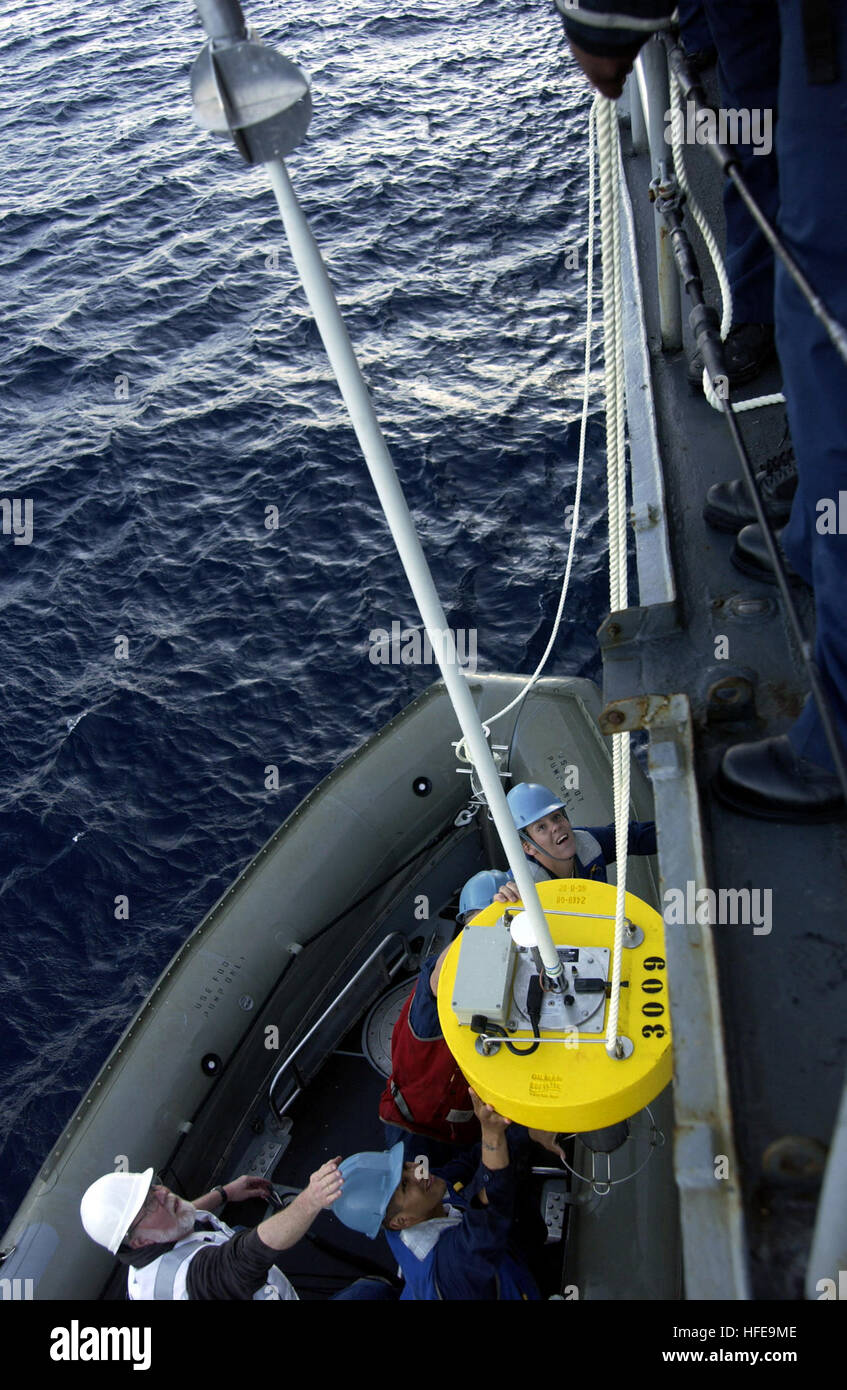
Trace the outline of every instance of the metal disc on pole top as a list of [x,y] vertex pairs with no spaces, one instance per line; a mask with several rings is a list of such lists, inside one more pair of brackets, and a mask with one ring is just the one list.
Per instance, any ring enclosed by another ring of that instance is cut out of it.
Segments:
[[232,135],[239,150],[248,163],[262,163],[287,156],[302,142],[311,119],[312,105],[309,83],[304,73],[293,63],[255,39],[239,39],[225,42],[211,40],[203,47],[191,69],[191,91],[195,120],[201,127],[219,135]]

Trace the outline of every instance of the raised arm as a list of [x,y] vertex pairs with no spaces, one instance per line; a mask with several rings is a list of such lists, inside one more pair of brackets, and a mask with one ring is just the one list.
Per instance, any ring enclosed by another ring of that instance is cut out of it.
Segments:
[[511,1121],[498,1114],[491,1105],[484,1103],[474,1091],[469,1088],[472,1104],[481,1128],[482,1133],[480,1158],[482,1165],[491,1171],[495,1171],[508,1167],[510,1158],[505,1132]]
[[257,1228],[257,1233],[264,1244],[275,1250],[284,1250],[295,1244],[307,1231],[321,1210],[330,1207],[341,1194],[344,1179],[338,1169],[340,1155],[325,1164],[311,1176],[309,1184],[285,1209],[264,1221]]

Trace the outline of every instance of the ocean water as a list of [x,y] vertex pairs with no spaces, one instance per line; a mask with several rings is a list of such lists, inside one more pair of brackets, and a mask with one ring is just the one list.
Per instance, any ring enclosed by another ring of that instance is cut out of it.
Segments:
[[[204,38],[191,4],[169,0],[7,0],[0,26],[3,156],[0,238],[5,312],[0,330],[0,496],[20,502],[19,531],[1,534],[0,1015],[0,1231],[5,1228],[49,1148],[156,975],[238,871],[317,780],[435,678],[433,667],[372,664],[369,631],[419,620],[289,256],[265,176],[191,122],[188,72]],[[551,0],[252,1],[246,13],[264,37],[309,72],[316,106],[308,137],[287,164],[324,254],[451,624],[477,633],[480,669],[532,670],[548,639],[566,556],[565,509],[573,499],[582,386],[589,90],[569,59]],[[548,672],[598,676],[595,631],[606,609],[602,419],[591,411],[583,519],[566,620]],[[266,765],[279,766],[279,791],[265,789]],[[129,899],[129,919],[115,916],[119,896]]]

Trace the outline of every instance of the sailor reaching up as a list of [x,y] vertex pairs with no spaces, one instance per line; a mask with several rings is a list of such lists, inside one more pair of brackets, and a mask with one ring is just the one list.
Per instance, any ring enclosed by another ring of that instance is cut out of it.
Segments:
[[[389,1152],[356,1154],[341,1164],[346,1190],[334,1214],[351,1228],[373,1238],[383,1229],[406,1282],[400,1300],[537,1300],[540,1296],[516,1232],[516,1159],[506,1134],[510,1123],[471,1091],[471,1101],[481,1129],[481,1144],[436,1172],[404,1160],[403,1147],[399,1142]],[[517,1145],[526,1144],[526,1131],[517,1132]]]

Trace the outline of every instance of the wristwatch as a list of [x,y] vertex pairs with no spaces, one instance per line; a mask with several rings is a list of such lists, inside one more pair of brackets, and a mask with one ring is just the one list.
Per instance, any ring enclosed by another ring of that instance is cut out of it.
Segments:
[[228,1199],[224,1185],[218,1183],[213,1190],[220,1193],[222,1201],[222,1206],[227,1204]]

